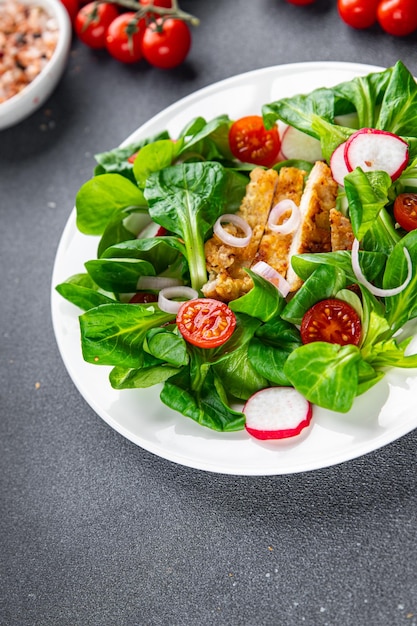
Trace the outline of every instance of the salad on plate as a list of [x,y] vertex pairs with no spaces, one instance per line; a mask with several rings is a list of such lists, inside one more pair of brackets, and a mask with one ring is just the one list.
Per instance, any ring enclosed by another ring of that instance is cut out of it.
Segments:
[[314,420],[314,405],[342,413],[349,411],[356,397],[371,389],[390,368],[417,368],[417,357],[410,348],[417,311],[417,84],[401,60],[395,66],[326,88],[264,104],[262,114],[231,120],[226,113],[210,120],[193,118],[178,136],[172,138],[167,131],[96,156],[97,164],[93,177],[82,186],[76,197],[76,226],[82,234],[98,237],[97,257],[86,262],[84,271],[55,286],[60,295],[82,310],[79,318],[83,359],[89,363],[110,366],[110,385],[118,390],[161,386],[160,398],[166,405],[207,428],[224,432],[243,430],[260,439],[295,437]]

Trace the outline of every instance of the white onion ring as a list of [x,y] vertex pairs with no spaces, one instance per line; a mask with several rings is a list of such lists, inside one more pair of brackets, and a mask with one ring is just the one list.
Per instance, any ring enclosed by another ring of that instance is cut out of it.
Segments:
[[252,266],[251,270],[270,282],[277,288],[281,295],[285,298],[288,294],[290,290],[290,286],[288,282],[283,276],[272,267],[268,264],[262,261],[259,261]]
[[183,283],[178,279],[168,277],[158,276],[140,276],[137,283],[137,290],[150,290],[159,291],[164,288],[182,285]]
[[[184,286],[175,286],[171,287],[168,287],[161,290],[158,295],[158,305],[161,310],[167,313],[177,314],[180,307],[186,301],[198,298],[198,292],[190,287]],[[172,298],[182,298],[181,301],[172,300]]]
[[385,297],[395,296],[403,291],[411,281],[413,268],[412,267],[412,263],[409,251],[406,247],[402,248],[407,261],[408,269],[408,273],[404,282],[397,287],[389,289],[378,288],[367,280],[361,270],[359,260],[359,242],[355,237],[352,247],[352,268],[358,282],[368,288],[371,293],[376,296]]
[[[244,247],[248,245],[252,236],[252,230],[248,223],[241,217],[235,214],[224,214],[217,219],[213,228],[214,232],[223,243],[235,247]],[[222,225],[223,222],[228,222],[233,224],[243,231],[244,235],[243,237],[237,237],[232,235],[225,230]]]
[[[301,221],[301,215],[299,207],[290,199],[284,199],[279,202],[271,209],[268,220],[268,226],[273,231],[285,235],[290,234],[297,230]],[[282,224],[277,224],[279,218],[289,210],[291,210],[291,214],[289,218],[285,220]]]

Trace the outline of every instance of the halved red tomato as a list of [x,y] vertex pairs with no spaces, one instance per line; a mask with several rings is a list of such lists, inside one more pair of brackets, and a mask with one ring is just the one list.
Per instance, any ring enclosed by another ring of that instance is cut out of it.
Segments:
[[234,314],[231,310],[225,303],[209,298],[200,298],[187,301],[181,305],[177,315],[176,322],[179,330],[186,341],[200,348],[214,348],[219,346],[226,342],[232,335],[236,325],[236,319]]
[[394,205],[394,216],[399,225],[407,231],[417,229],[417,193],[409,193],[401,193],[395,200]]
[[356,311],[347,302],[334,298],[320,301],[311,307],[305,314],[302,320],[300,332],[302,341],[305,344],[317,341],[322,341],[341,345],[345,345],[349,344],[358,345],[360,341],[362,328],[360,319]]
[[281,142],[278,130],[276,126],[268,130],[265,128],[262,117],[257,115],[251,115],[240,118],[233,123],[229,131],[229,145],[233,156],[241,161],[267,167],[272,166],[276,161],[280,150]]

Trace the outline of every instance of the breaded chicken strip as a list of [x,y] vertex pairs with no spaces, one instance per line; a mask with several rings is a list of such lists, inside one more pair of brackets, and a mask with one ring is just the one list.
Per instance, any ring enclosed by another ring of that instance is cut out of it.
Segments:
[[[214,234],[212,238],[206,242],[205,247],[206,264],[209,275],[209,281],[202,287],[203,295],[227,302],[246,293],[251,289],[253,284],[251,279],[244,269],[250,267],[260,244],[271,207],[278,179],[278,173],[274,170],[265,170],[261,168],[255,168],[250,175],[250,181],[247,186],[246,192],[237,215],[241,216],[252,228],[252,236],[248,245],[241,248],[228,245],[224,243]],[[237,229],[231,225],[226,228],[232,235],[238,235]]]
[[[255,257],[254,262],[262,261],[268,264],[285,277],[287,272],[288,264],[288,257],[291,243],[293,238],[293,234],[283,234],[273,231],[267,224],[262,239]],[[289,199],[299,206],[303,191],[305,171],[292,167],[282,167],[279,173],[278,182],[274,196],[272,206],[274,206],[284,199]],[[282,222],[288,219],[290,213],[282,215]]]
[[338,191],[338,184],[332,179],[330,168],[323,161],[317,161],[314,166],[308,178],[304,192],[300,202],[301,224],[294,236],[289,250],[289,264],[286,278],[289,283],[291,292],[295,291],[301,287],[302,282],[291,266],[291,260],[294,255],[305,253],[329,252],[331,249],[330,216],[330,210],[334,208]]
[[330,218],[331,240],[331,247],[332,251],[343,250],[351,250],[354,238],[354,234],[352,228],[349,218],[344,216],[341,212],[335,209],[331,209],[329,217]]

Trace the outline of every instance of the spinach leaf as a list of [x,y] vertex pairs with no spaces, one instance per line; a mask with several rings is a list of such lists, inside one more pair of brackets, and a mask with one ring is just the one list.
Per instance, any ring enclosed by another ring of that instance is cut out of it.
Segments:
[[114,300],[101,292],[99,288],[88,274],[76,274],[69,278],[64,282],[55,287],[56,291],[63,297],[70,302],[83,310],[94,308],[102,304],[114,303]]
[[129,177],[133,182],[134,178],[132,173],[133,165],[128,159],[138,152],[143,146],[161,139],[169,139],[169,135],[167,131],[162,132],[150,137],[118,147],[109,151],[96,154],[95,159],[98,165],[95,170],[95,175],[99,175],[105,173],[117,173]]
[[152,328],[146,334],[143,346],[144,350],[155,357],[165,362],[178,368],[187,365],[189,361],[186,342],[181,336],[171,330],[164,328]]
[[179,368],[174,367],[163,364],[153,365],[146,367],[142,365],[141,369],[132,368],[114,367],[110,373],[109,378],[112,388],[119,390],[125,389],[146,388],[162,383],[179,372]]
[[247,270],[253,281],[254,285],[252,289],[246,294],[235,300],[229,303],[229,307],[232,311],[246,314],[259,319],[263,321],[267,321],[277,314],[285,305],[285,299],[279,293],[275,286],[265,279],[251,270]]
[[[355,236],[358,240],[362,240],[366,233],[374,224],[383,208],[387,203],[389,198],[388,193],[392,183],[390,176],[384,171],[365,172],[360,168],[355,168],[357,169],[345,176],[345,190],[349,206],[349,215]],[[398,238],[393,226],[391,228],[393,240],[396,242]]]
[[318,301],[334,296],[339,290],[344,288],[347,284],[346,274],[336,266],[323,264],[314,266],[314,270],[306,279],[302,286],[294,296],[287,304],[281,314],[283,319],[294,324],[301,324],[302,319],[306,311]]
[[86,262],[85,267],[95,283],[105,290],[114,293],[128,293],[137,291],[137,282],[141,276],[151,276],[155,275],[155,270],[151,263],[141,259],[123,258],[108,259],[104,258],[100,259],[94,259]]
[[252,361],[248,357],[248,347],[245,345],[234,351],[232,355],[225,359],[221,360],[213,365],[214,371],[217,377],[221,380],[224,387],[227,391],[227,395],[244,400],[246,400],[253,394],[263,388],[268,386],[268,380],[253,365]]
[[143,194],[135,184],[119,174],[105,174],[95,177],[83,184],[76,196],[76,221],[78,229],[83,233],[89,235],[102,235],[110,220],[114,219],[123,209],[133,206],[140,210],[147,211],[147,205]]
[[417,231],[415,230],[409,233],[398,242],[387,261],[383,281],[383,288],[391,288],[401,284],[406,279],[408,272],[408,267],[406,258],[404,254],[404,248],[408,248],[407,249],[413,262],[413,275],[411,280],[407,287],[397,295],[389,297],[385,299],[386,313],[386,319],[393,332],[400,329],[407,321],[417,317],[417,275],[415,271],[417,255]]
[[225,202],[225,190],[227,182],[226,170],[218,163],[211,162],[183,164],[166,168],[158,172],[152,173],[148,178],[145,190],[145,196],[149,204],[149,213],[154,221],[182,238],[185,246],[191,280],[191,286],[198,291],[207,280],[206,265],[204,249],[204,238],[217,218],[222,214]]
[[133,167],[133,172],[140,188],[144,190],[147,179],[151,173],[156,172],[171,165],[181,151],[182,141],[176,142],[169,140],[161,140],[154,143],[149,144],[141,149],[136,158]]
[[173,320],[175,316],[162,312],[151,305],[117,304],[105,304],[84,313],[79,317],[81,333],[82,352],[85,360],[90,363],[106,365],[121,366],[127,368],[139,368],[144,358],[143,342],[149,329],[160,326]]
[[154,271],[152,274],[159,274],[178,261],[179,256],[185,256],[185,247],[178,238],[169,236],[145,238],[125,241],[107,248],[101,255],[101,259],[115,258],[134,259],[141,259],[153,265]]
[[183,368],[180,373],[168,379],[165,383],[160,396],[162,401],[171,408],[189,417],[201,425],[217,431],[232,432],[244,429],[245,419],[243,413],[229,408],[224,388],[219,378],[214,374],[213,370],[209,369],[205,378],[198,391],[192,391],[192,378],[189,368]]
[[345,412],[350,410],[357,392],[358,380],[358,365],[361,359],[360,351],[356,346],[350,345],[343,346],[322,342],[315,342],[299,347],[289,355],[284,366],[284,372],[294,387],[311,402],[332,411]]

